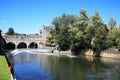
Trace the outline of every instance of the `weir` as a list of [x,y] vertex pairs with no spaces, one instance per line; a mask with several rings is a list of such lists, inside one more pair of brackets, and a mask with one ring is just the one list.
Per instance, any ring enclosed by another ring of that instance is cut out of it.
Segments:
[[42,54],[43,53],[48,54],[52,54],[52,50],[48,49],[16,49],[10,52],[10,53],[14,56],[21,53],[25,53],[36,54]]

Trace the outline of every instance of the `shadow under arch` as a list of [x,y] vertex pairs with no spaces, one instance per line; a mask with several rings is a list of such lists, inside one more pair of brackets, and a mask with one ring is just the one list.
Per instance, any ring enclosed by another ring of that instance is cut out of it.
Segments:
[[7,45],[7,50],[14,50],[16,45],[15,44],[14,42],[8,42]]
[[27,48],[27,44],[24,42],[20,42],[17,46],[18,49]]
[[38,44],[35,42],[31,42],[28,47],[29,48],[38,48]]

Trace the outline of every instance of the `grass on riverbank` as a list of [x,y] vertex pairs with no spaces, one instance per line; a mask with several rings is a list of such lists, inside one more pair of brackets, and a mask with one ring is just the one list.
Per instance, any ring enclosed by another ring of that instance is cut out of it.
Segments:
[[7,63],[5,57],[0,55],[0,80],[10,80],[10,74]]

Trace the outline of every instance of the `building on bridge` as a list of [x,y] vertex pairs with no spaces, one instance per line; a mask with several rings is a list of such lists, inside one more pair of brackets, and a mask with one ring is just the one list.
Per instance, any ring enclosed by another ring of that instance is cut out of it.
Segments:
[[47,45],[48,44],[47,39],[47,38],[50,34],[51,29],[52,31],[52,26],[44,26],[43,24],[42,29],[41,31],[40,29],[40,36],[42,36],[43,40],[43,44]]

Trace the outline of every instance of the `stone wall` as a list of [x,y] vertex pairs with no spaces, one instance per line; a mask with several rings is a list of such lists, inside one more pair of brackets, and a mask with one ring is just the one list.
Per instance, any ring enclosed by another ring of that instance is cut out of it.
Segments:
[[[118,51],[114,49],[108,49],[103,51],[102,51],[100,55],[102,57],[113,58],[120,59],[120,51]],[[85,52],[84,55],[89,56],[94,56],[94,52],[91,50],[89,50]]]
[[[105,50],[100,53],[100,57],[112,58],[119,59],[120,59],[120,51],[116,50],[118,49],[111,49],[113,48]],[[88,51],[84,51],[80,52],[81,55],[90,56],[95,56],[94,52],[92,51],[94,50],[86,50]],[[60,51],[60,55],[72,55],[72,53],[69,49],[69,51]]]

